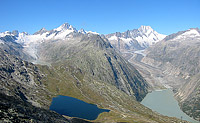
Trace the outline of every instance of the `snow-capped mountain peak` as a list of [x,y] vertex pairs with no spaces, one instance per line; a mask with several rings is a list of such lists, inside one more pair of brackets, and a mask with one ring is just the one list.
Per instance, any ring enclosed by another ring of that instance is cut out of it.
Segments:
[[200,31],[199,33],[198,29],[192,28],[188,30],[184,33],[182,35],[195,36],[200,36]]
[[[106,35],[106,36],[111,43],[114,47],[118,47],[120,51],[126,52],[126,49],[131,50],[131,51],[144,49],[152,45],[165,38],[166,36],[167,35],[160,34],[155,31],[149,26],[143,26],[143,24],[140,28],[131,30],[127,30],[126,32],[121,33],[119,32],[111,34]],[[114,46],[115,45],[117,46]]]
[[160,34],[154,30],[149,26],[140,26],[142,27],[138,28],[139,34],[135,39],[139,42],[137,43],[141,43],[139,44],[144,47],[144,48],[149,47],[149,46],[154,44],[163,39],[167,36],[166,35]]
[[77,32],[84,34],[86,34],[86,31],[82,28]]
[[20,33],[17,31],[10,32],[8,31],[0,33],[0,37],[3,37],[7,35],[15,36],[16,38],[16,42],[21,44],[24,48],[23,50],[31,56],[36,59],[38,58],[37,50],[39,45],[44,42],[48,41],[61,40],[65,40],[65,41],[71,38],[73,38],[73,35],[70,34],[72,34],[80,32],[80,33],[85,34],[91,33],[93,34],[97,34],[94,32],[88,32],[83,29],[82,29],[78,31],[71,25],[67,23],[65,23],[63,24],[57,28],[53,29],[49,31],[47,29],[43,28],[36,32],[32,35],[25,32]]
[[7,35],[11,35],[14,36],[11,32],[7,31],[0,33],[0,37],[3,37]]
[[141,33],[153,32],[154,31],[150,26],[146,26],[142,25],[139,29],[138,27],[138,31],[143,32]]
[[16,38],[19,34],[18,30],[14,30],[12,31],[13,32],[7,31],[0,33],[0,37],[5,37],[7,35],[12,36],[16,36]]
[[70,30],[76,31],[76,29],[71,25],[67,23],[65,23],[63,24],[57,28],[53,30],[59,31],[63,31]]
[[42,35],[42,34],[47,32],[48,30],[43,27],[43,28],[33,34],[35,35],[39,34]]
[[200,30],[197,28],[192,28],[190,29],[189,29],[185,31],[183,32],[185,33],[182,33],[174,38],[173,40],[181,39],[192,38],[200,38]]
[[92,34],[99,35],[99,33],[91,31],[86,31],[87,34]]

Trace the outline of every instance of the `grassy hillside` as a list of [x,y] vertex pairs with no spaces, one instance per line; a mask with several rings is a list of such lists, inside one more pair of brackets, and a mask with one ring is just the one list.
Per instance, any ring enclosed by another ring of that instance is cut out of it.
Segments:
[[112,110],[109,112],[105,112],[99,115],[99,117],[94,121],[97,122],[133,122],[156,123],[176,122],[181,121],[175,118],[171,118],[157,114],[149,109],[145,107],[135,100],[135,99],[124,92],[120,90],[114,86],[105,82],[92,79],[79,69],[76,69],[72,67],[64,67],[57,64],[50,67],[46,66],[39,66],[40,71],[44,73],[45,73],[45,77],[43,81],[47,89],[56,96],[58,95],[62,95],[74,97],[84,101],[88,103],[97,104],[99,108],[103,108]]

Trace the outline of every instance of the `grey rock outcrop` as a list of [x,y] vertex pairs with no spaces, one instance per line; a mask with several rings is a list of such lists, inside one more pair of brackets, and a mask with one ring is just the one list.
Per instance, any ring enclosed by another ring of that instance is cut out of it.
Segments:
[[44,86],[41,82],[42,76],[43,76],[39,71],[37,67],[31,63],[24,61],[17,57],[9,54],[1,49],[0,50],[0,76],[1,76],[0,80],[1,88],[0,86],[1,93],[5,93],[7,95],[14,96],[19,98],[25,101],[31,102],[34,105],[40,107],[47,107],[50,103],[49,101],[45,99],[41,99],[41,97],[37,95],[43,94],[41,95],[50,95],[50,94],[45,88],[44,90]]
[[0,122],[13,122],[20,123],[18,122],[35,123],[42,123],[46,122],[53,123],[68,123],[71,122],[60,115],[52,111],[46,110],[48,109],[44,109],[37,107],[33,106],[31,103],[27,102],[13,96],[8,96],[2,93],[0,93],[0,100],[1,98],[0,105]]

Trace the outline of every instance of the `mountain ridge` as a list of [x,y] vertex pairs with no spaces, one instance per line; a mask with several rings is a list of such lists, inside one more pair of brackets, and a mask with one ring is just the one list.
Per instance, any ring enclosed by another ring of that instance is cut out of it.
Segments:
[[133,52],[137,50],[141,50],[147,48],[152,45],[156,43],[166,37],[166,35],[160,34],[158,33],[149,26],[143,26],[143,24],[140,28],[131,30],[128,30],[122,33],[119,32],[108,34],[106,36],[111,43],[115,48],[121,52]]

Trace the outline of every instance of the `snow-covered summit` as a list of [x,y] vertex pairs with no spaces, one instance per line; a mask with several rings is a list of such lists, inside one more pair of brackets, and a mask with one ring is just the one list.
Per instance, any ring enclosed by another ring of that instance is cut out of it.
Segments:
[[43,28],[33,34],[35,35],[39,34],[42,35],[42,34],[47,32],[48,30],[47,29],[43,27]]
[[71,25],[67,23],[65,23],[63,24],[57,28],[53,30],[59,31],[63,31],[70,30],[77,31],[76,28],[75,28]]
[[200,30],[197,28],[192,28],[185,31],[185,32],[180,35],[177,36],[174,40],[180,39],[193,38],[200,38]]
[[60,26],[56,28],[49,31],[44,28],[41,29],[33,34],[34,35],[36,35],[43,38],[44,39],[65,39],[68,34],[75,32],[75,33],[78,32],[73,26],[67,23],[65,23]]
[[137,33],[138,35],[134,37],[138,42],[141,46],[145,48],[146,47],[148,47],[152,45],[165,38],[166,36],[167,35],[160,34],[154,30],[149,26],[142,26],[138,29],[138,33]]
[[85,31],[85,30],[81,28],[78,32],[84,34],[92,34],[99,35],[99,33],[91,31]]
[[82,28],[77,32],[84,34],[86,34],[86,31]]
[[0,33],[0,37],[5,37],[6,35],[10,35],[14,36],[11,32],[7,31]]
[[72,26],[67,23],[65,23],[55,29],[53,29],[49,31],[47,29],[43,28],[36,32],[32,35],[27,35],[29,34],[22,32],[24,33],[19,33],[18,36],[15,37],[17,38],[16,42],[22,44],[24,48],[25,51],[31,56],[36,59],[37,59],[37,49],[40,44],[46,41],[54,40],[58,40],[59,39],[63,40],[67,37],[66,36],[70,34],[70,33],[77,32],[77,30]]
[[71,38],[73,38],[73,34],[76,33],[81,33],[85,35],[90,34],[97,34],[99,33],[88,31],[83,30],[85,29],[81,29],[78,31],[71,25],[67,23],[65,23],[56,28],[51,30],[46,30],[48,29],[43,28],[36,32],[32,35],[27,34],[29,33],[24,32],[20,33],[17,31],[10,32],[8,31],[0,33],[0,37],[3,37],[7,35],[15,36],[16,38],[16,42],[20,44],[24,47],[24,51],[28,53],[31,56],[36,59],[37,59],[37,52],[38,46],[42,43],[46,41],[64,40],[67,40]]
[[86,31],[87,34],[92,34],[99,35],[99,33],[91,31]]
[[143,25],[139,28],[137,29],[142,33],[146,33],[155,31],[149,26],[145,26]]
[[[16,38],[19,34],[18,30],[13,30],[12,32],[8,31],[2,32],[0,32],[0,37],[4,37],[8,35],[11,36],[16,36]],[[23,33],[25,33],[24,31]]]
[[143,24],[140,28],[131,30],[127,30],[127,31],[122,33],[118,32],[111,34],[106,35],[106,36],[111,43],[112,45],[112,42],[115,46],[117,42],[118,44],[116,45],[120,45],[119,43],[123,44],[127,49],[128,46],[128,49],[133,49],[137,50],[140,49],[144,49],[152,45],[165,38],[166,36],[167,35],[160,34],[154,30],[149,26],[143,26]]

